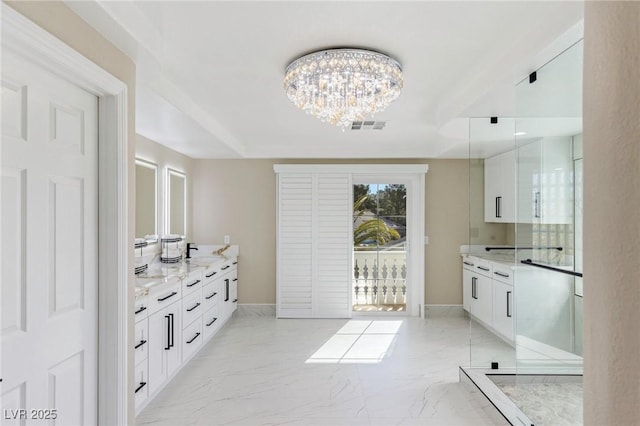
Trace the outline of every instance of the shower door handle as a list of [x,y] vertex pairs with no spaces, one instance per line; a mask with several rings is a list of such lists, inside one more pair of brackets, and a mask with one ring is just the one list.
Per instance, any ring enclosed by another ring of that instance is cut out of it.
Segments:
[[512,293],[511,291],[507,291],[506,294],[506,314],[508,318],[511,318],[512,317],[511,308],[511,297],[510,297]]

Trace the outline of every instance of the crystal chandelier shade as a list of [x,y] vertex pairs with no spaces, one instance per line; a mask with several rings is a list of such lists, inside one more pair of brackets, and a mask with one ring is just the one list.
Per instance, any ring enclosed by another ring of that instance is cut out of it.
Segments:
[[403,78],[401,66],[397,61],[383,54],[374,51],[354,49],[332,49],[315,52],[301,57],[292,62],[286,69],[284,81],[284,88],[289,99],[300,109],[326,122],[345,128],[350,127],[353,121],[363,121],[367,115],[382,111],[398,97],[403,86]]

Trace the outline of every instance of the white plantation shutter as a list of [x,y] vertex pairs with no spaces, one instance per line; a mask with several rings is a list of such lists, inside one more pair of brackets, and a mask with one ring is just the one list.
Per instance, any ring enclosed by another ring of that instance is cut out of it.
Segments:
[[350,268],[352,253],[351,225],[352,221],[352,197],[351,180],[349,175],[321,174],[317,176],[317,193],[316,224],[317,234],[315,239],[316,247],[317,278],[314,297],[314,316],[326,318],[343,318],[351,316],[350,295]]
[[312,242],[313,222],[312,175],[280,175],[278,192],[279,196],[278,235],[278,275],[277,279],[278,305],[278,316],[295,318],[312,316]]
[[277,316],[283,318],[343,318],[351,316],[351,306],[350,291],[352,200],[351,178],[349,173],[278,173],[278,252],[277,277]]

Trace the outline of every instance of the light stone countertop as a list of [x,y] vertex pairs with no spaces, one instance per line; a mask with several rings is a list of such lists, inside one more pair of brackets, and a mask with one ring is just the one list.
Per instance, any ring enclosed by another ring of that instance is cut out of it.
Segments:
[[234,259],[236,256],[214,255],[209,254],[201,256],[195,256],[190,259],[174,264],[164,263],[157,261],[151,264],[145,272],[136,275],[135,280],[135,289],[136,297],[146,295],[149,289],[167,283],[176,278],[183,279],[191,273],[200,270],[204,271],[206,269],[217,264],[223,264]]

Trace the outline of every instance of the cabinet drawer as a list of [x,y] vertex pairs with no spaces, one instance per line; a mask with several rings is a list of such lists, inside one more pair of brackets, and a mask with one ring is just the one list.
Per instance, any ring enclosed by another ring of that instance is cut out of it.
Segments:
[[220,318],[220,310],[223,305],[219,304],[214,307],[203,314],[202,318],[203,332],[205,341],[210,339],[217,331],[219,328],[221,323]]
[[203,281],[202,271],[196,271],[198,272],[193,272],[186,277],[182,280],[183,284],[183,295],[187,295],[196,291],[197,290],[201,290]]
[[151,289],[148,296],[149,298],[149,315],[150,315],[178,300],[181,298],[181,281],[177,278],[169,281],[168,283],[159,285]]
[[203,311],[202,300],[202,292],[196,292],[184,297],[182,301],[182,315],[183,321],[182,321],[184,328],[188,327],[197,317],[201,316]]
[[183,339],[182,352],[183,358],[183,363],[185,362],[199,349],[203,342],[204,337],[202,334],[202,321],[195,321],[185,328],[182,335]]
[[142,362],[135,367],[134,380],[135,404],[136,410],[137,412],[147,399],[149,395],[148,390],[149,389],[148,382],[148,371],[147,362]]
[[487,260],[479,258],[475,258],[477,259],[475,263],[475,269],[473,270],[479,274],[486,276],[490,278],[493,278],[492,269],[493,271],[493,263]]
[[494,262],[493,269],[493,279],[501,282],[505,284],[513,286],[513,276],[514,274],[512,268],[506,265],[499,264]]
[[134,343],[135,361],[135,365],[137,365],[148,357],[149,338],[148,337],[148,317],[136,323],[134,333]]
[[221,273],[220,268],[223,265],[217,264],[215,265],[209,266],[203,273],[203,278],[204,284],[202,285],[206,285],[210,283],[218,277],[219,277]]
[[475,266],[477,262],[477,258],[470,256],[465,256],[467,257],[463,257],[462,261],[463,265],[462,265],[464,269],[473,270],[475,269]]
[[219,281],[217,280],[203,287],[202,295],[203,299],[203,311],[207,311],[213,307],[218,304],[220,293]]
[[149,298],[148,294],[143,296],[139,296],[135,298],[134,313],[135,321],[138,321],[144,318],[147,318],[149,313]]

